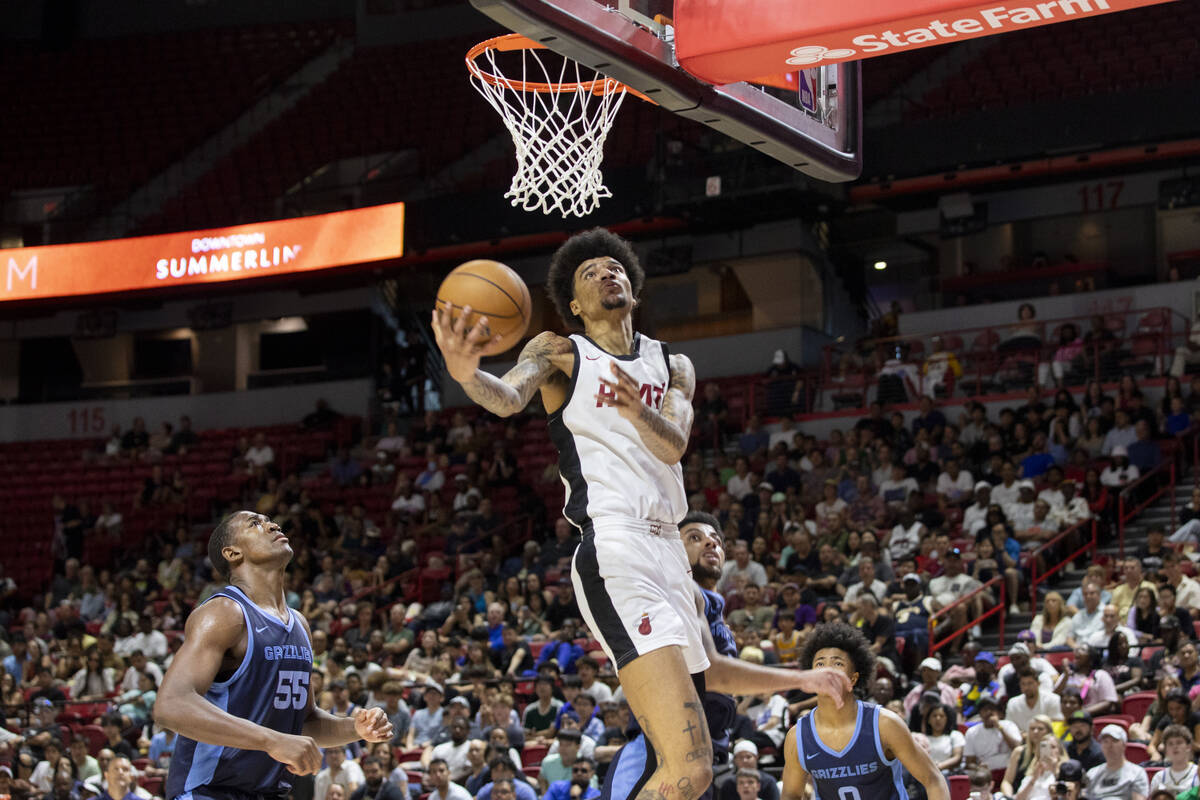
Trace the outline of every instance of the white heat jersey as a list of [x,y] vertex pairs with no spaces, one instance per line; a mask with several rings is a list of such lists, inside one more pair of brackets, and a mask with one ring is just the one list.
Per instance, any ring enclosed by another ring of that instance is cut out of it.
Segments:
[[632,423],[620,416],[616,408],[602,405],[595,396],[611,391],[600,380],[600,376],[615,381],[610,368],[613,360],[641,386],[641,400],[660,411],[670,378],[668,345],[635,333],[630,356],[615,356],[603,350],[585,335],[571,334],[575,368],[565,404],[549,418],[549,433],[559,453],[559,470],[566,489],[565,517],[584,532],[589,532],[592,520],[604,516],[617,516],[675,524],[687,513],[687,505],[680,463],[666,465],[648,450]]

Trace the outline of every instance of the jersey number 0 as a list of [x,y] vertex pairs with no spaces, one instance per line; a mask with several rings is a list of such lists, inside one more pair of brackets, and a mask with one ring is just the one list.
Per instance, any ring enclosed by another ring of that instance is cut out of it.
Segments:
[[306,707],[308,696],[308,688],[310,677],[308,671],[282,670],[278,674],[279,678],[274,699],[274,707],[281,710],[292,708],[299,710]]

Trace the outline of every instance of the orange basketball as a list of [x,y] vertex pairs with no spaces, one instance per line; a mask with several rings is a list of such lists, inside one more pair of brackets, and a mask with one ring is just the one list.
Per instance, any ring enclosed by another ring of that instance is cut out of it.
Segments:
[[437,305],[439,309],[448,310],[455,321],[464,307],[471,306],[471,314],[467,322],[468,329],[474,325],[479,316],[486,316],[491,335],[501,337],[500,341],[484,349],[484,355],[494,355],[507,351],[520,341],[528,327],[532,310],[529,290],[517,273],[502,263],[492,260],[480,259],[466,262],[453,269],[443,281],[437,292]]

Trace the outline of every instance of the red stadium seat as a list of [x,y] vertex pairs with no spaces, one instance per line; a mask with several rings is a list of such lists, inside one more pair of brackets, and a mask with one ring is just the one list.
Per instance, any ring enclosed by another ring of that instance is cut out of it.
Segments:
[[527,767],[535,765],[540,765],[549,750],[549,746],[543,745],[528,745],[521,751],[522,767]]
[[1125,696],[1122,701],[1122,713],[1129,716],[1138,721],[1143,719],[1148,709],[1154,702],[1157,694],[1153,691],[1142,691],[1133,693]]
[[970,794],[970,780],[968,776],[955,774],[948,777],[950,800],[966,800]]
[[1146,745],[1138,742],[1128,742],[1125,747],[1125,758],[1130,762],[1136,764],[1141,764],[1149,759],[1148,749]]

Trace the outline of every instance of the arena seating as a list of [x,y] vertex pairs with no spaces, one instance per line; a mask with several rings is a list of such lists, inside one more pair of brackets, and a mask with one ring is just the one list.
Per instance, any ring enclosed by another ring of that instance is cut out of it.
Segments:
[[103,203],[116,201],[198,145],[343,33],[337,23],[297,23],[161,34],[133,38],[87,39],[66,50],[47,50],[31,43],[5,42],[6,69],[0,75],[0,90],[21,113],[0,129],[0,150],[6,154],[0,167],[0,184],[11,190],[94,185]]
[[1151,85],[1159,85],[1195,78],[1200,72],[1200,39],[1196,34],[1200,10],[1193,5],[1166,5],[1142,8],[1131,22],[1128,14],[1105,15],[1064,25],[1041,27],[1013,33],[995,41],[977,58],[908,108],[909,119],[940,118],[973,110],[1002,108]]

